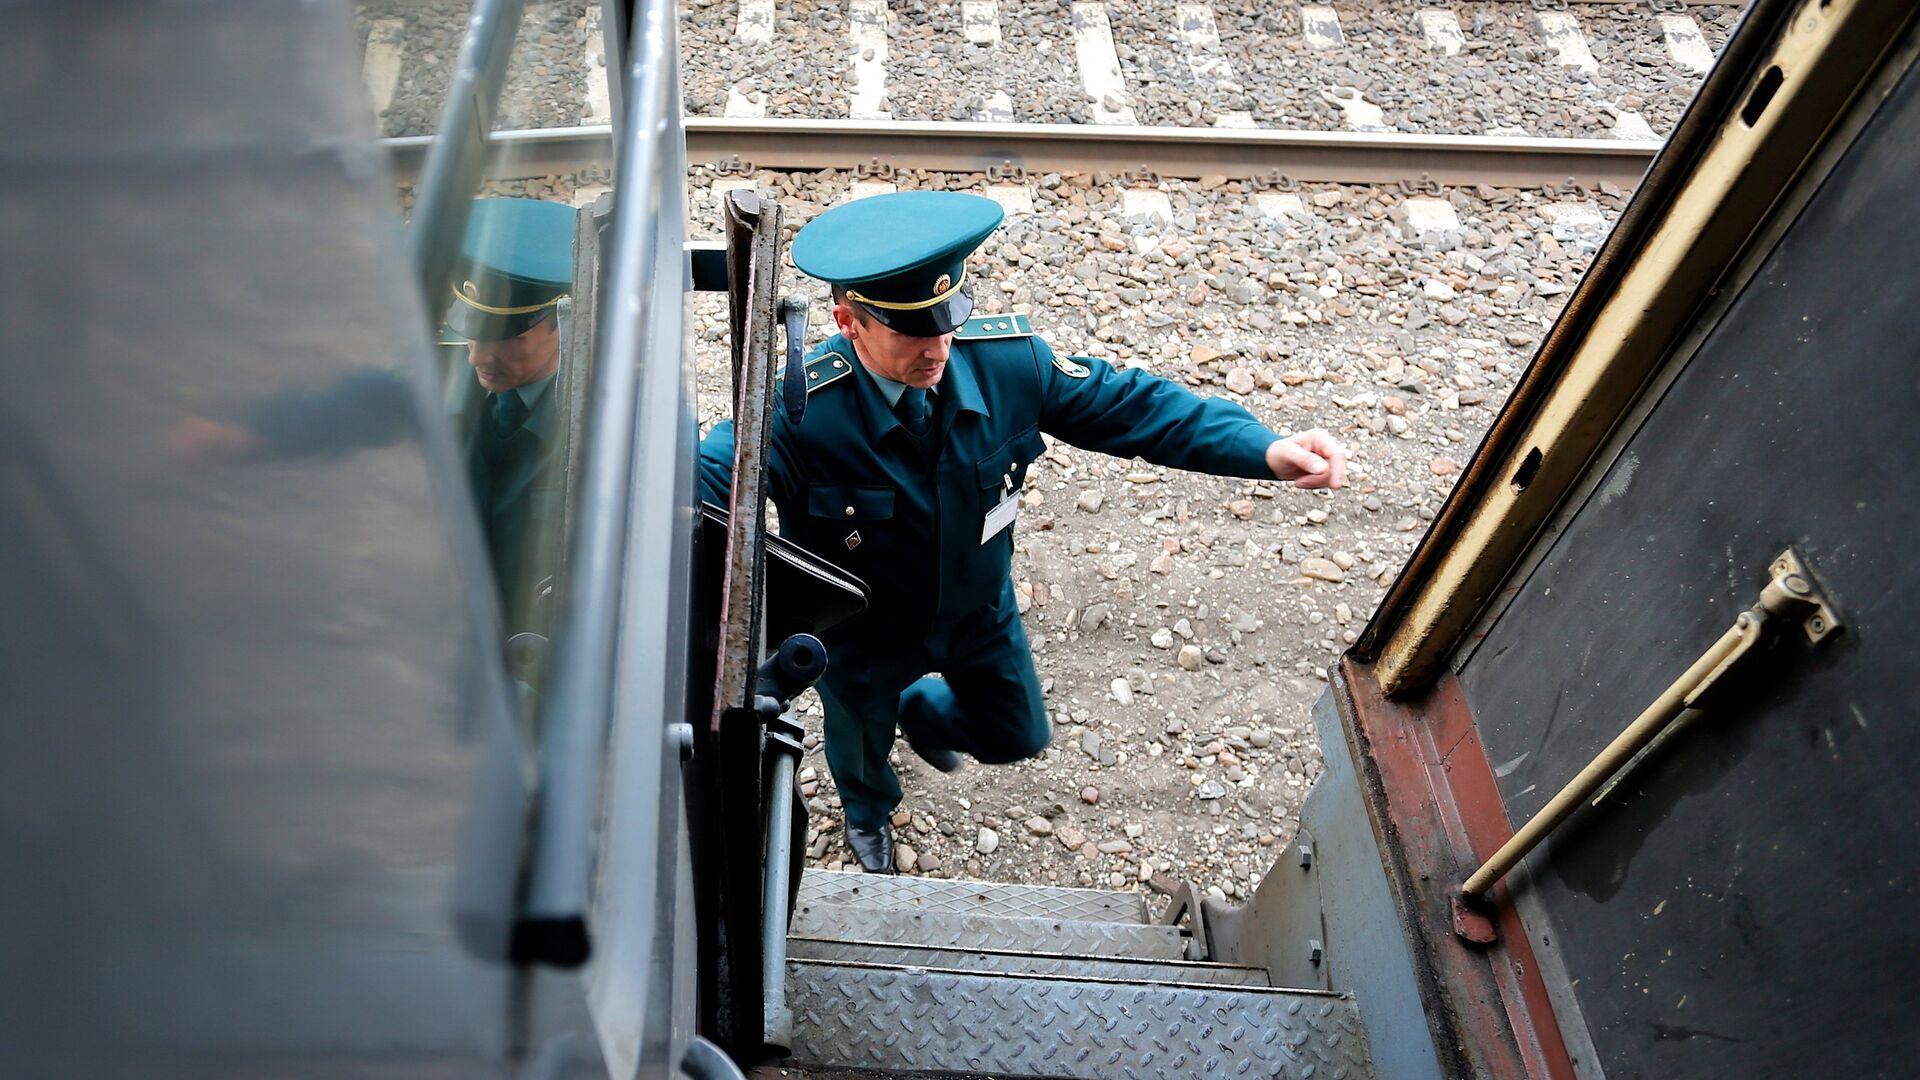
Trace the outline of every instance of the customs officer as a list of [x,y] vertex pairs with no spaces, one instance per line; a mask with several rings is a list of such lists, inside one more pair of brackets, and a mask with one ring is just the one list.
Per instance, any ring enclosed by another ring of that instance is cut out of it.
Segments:
[[[553,580],[560,557],[565,425],[553,387],[561,358],[560,306],[571,288],[575,210],[557,202],[502,198],[475,201],[447,300],[445,352],[461,348],[474,377],[449,402],[504,609],[508,633],[548,634]],[[315,392],[277,396],[255,406],[240,424],[192,420],[175,433],[174,443],[193,457],[231,459],[301,457],[389,445],[414,431],[414,402],[409,378],[391,367],[367,367]]]
[[[821,685],[826,754],[844,805],[848,843],[868,872],[893,871],[890,815],[903,796],[888,759],[897,726],[917,754],[944,772],[959,767],[964,755],[992,765],[1037,755],[1050,741],[1050,723],[1014,597],[1010,571],[1013,521],[1028,469],[1044,449],[1042,431],[1089,449],[1174,467],[1249,478],[1293,480],[1299,487],[1340,487],[1347,451],[1318,429],[1282,440],[1236,403],[1201,396],[1137,369],[1118,371],[1099,359],[1057,355],[1018,314],[971,317],[966,259],[1000,224],[1004,212],[990,199],[953,192],[906,192],[863,199],[828,210],[798,232],[791,252],[797,268],[832,285],[837,334],[811,352],[806,362],[807,410],[797,426],[776,409],[768,479],[784,534],[868,582],[872,596],[868,611],[824,635],[831,661]],[[722,422],[703,440],[700,468],[705,497],[724,504],[733,456],[732,424]]]

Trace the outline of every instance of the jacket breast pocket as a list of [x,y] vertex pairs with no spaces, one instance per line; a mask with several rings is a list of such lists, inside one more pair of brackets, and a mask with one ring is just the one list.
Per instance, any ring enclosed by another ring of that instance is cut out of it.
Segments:
[[809,485],[807,503],[808,514],[812,517],[843,521],[874,521],[889,520],[894,516],[896,488],[884,486]]
[[998,449],[975,464],[980,489],[999,489],[1005,492],[1016,492],[1023,488],[1029,466],[1045,451],[1045,444],[1037,427],[1031,427],[1015,436]]

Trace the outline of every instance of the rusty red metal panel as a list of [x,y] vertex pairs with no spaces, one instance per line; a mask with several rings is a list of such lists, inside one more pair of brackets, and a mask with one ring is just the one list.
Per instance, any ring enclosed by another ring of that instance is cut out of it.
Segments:
[[1529,940],[1502,884],[1489,893],[1485,907],[1458,906],[1459,882],[1512,834],[1494,779],[1458,681],[1449,673],[1421,697],[1389,702],[1368,666],[1347,658],[1337,669],[1336,694],[1362,774],[1369,809],[1417,958],[1430,1020],[1451,1070],[1503,1080],[1572,1080],[1574,1070]]

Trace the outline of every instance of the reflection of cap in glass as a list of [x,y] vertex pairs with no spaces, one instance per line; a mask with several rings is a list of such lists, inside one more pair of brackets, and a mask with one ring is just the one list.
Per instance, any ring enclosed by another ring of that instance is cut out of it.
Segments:
[[849,297],[885,326],[909,336],[930,337],[949,333],[965,322],[973,306],[966,289],[966,259],[1002,223],[1004,212],[998,203],[984,197],[959,192],[911,191],[862,198],[827,210],[801,229],[793,241],[792,256],[797,269],[845,289]]
[[537,200],[500,198],[476,200],[471,209],[464,244],[452,278],[452,300],[445,316],[448,327],[466,339],[494,341],[515,337],[551,314],[557,301],[570,291],[573,266],[573,240],[576,211],[565,204]]

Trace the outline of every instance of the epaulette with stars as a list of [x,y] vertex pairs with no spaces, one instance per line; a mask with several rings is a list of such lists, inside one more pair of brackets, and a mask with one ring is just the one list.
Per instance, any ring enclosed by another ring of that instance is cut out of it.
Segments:
[[1010,338],[1031,337],[1033,332],[1026,316],[1015,314],[977,316],[970,318],[955,331],[955,340],[976,341]]
[[834,350],[826,350],[805,361],[806,385],[808,394],[852,374],[854,360]]

